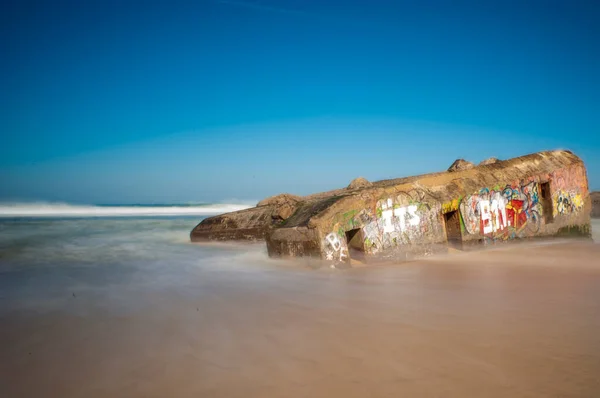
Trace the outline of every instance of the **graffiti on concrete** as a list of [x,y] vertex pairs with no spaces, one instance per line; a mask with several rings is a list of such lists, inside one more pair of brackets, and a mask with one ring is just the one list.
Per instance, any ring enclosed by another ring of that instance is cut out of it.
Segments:
[[392,199],[388,199],[381,204],[381,218],[383,221],[384,228],[383,233],[390,233],[396,231],[398,227],[400,231],[406,231],[411,226],[418,226],[420,222],[420,218],[417,214],[417,205],[411,205],[404,207],[400,207],[394,208]]
[[479,203],[481,211],[481,226],[484,234],[500,231],[506,228],[508,224],[507,221],[507,213],[505,200],[501,196],[499,192],[496,192],[491,195],[492,200],[482,199]]
[[439,235],[442,227],[439,219],[441,210],[439,206],[432,206],[424,202],[418,202],[413,200],[414,193],[401,193],[393,197],[379,200],[376,205],[376,217],[364,225],[363,230],[365,241],[365,251],[369,253],[376,253],[386,249],[421,242],[428,237]]
[[587,179],[584,166],[579,165],[574,167],[556,170],[552,174],[554,192],[552,197],[553,205],[552,211],[554,216],[562,216],[569,215],[580,212],[584,206],[584,200],[581,192],[588,192]]
[[339,237],[335,232],[331,232],[324,238],[324,242],[323,246],[326,260],[337,262],[345,262],[348,258],[346,245]]
[[324,256],[327,260],[345,262],[350,258],[345,233],[350,230],[361,229],[365,253],[370,254],[382,253],[395,248],[401,249],[407,245],[423,245],[438,243],[446,237],[443,214],[453,211],[458,211],[463,236],[474,235],[468,239],[481,239],[486,241],[506,240],[537,235],[542,227],[544,210],[541,206],[552,206],[553,215],[569,215],[583,210],[583,199],[580,192],[587,190],[585,171],[577,169],[557,172],[543,176],[541,181],[551,181],[553,190],[551,203],[541,200],[541,188],[538,184],[540,178],[532,177],[519,182],[482,189],[470,195],[453,199],[443,204],[427,190],[416,189],[406,192],[398,192],[384,196],[373,205],[367,201],[361,206],[338,215],[334,219],[329,230],[333,231],[325,237],[323,242]]
[[530,182],[522,185],[507,185],[502,189],[497,188],[492,190],[485,188],[463,200],[459,205],[465,232],[469,234],[481,234],[497,239],[510,239],[520,236],[525,233],[539,232],[541,207],[537,182]]
[[579,211],[583,208],[583,200],[580,194],[563,190],[558,190],[554,195],[553,201],[554,205],[553,213],[555,216],[560,215],[569,215],[575,213]]

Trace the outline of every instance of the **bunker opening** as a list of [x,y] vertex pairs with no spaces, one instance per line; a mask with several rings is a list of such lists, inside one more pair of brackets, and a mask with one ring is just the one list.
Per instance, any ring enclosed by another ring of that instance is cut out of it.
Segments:
[[356,228],[345,232],[348,250],[348,254],[351,260],[365,261],[365,248],[364,237],[363,232],[361,228]]
[[462,237],[460,223],[460,213],[456,210],[444,214],[445,227],[446,231],[448,246],[455,249],[462,250]]
[[548,224],[553,222],[553,210],[551,194],[550,187],[550,182],[540,183],[541,197],[541,202],[543,211],[544,223]]

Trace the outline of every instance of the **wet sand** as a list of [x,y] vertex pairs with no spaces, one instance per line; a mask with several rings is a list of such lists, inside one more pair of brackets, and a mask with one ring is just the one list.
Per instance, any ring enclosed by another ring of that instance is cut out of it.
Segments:
[[242,268],[220,273],[192,269],[175,269],[155,282],[133,283],[105,282],[112,287],[74,291],[58,290],[58,301],[8,309],[0,316],[0,396],[5,397],[518,397],[600,397],[600,246],[588,242],[499,248],[482,252],[461,253],[396,265],[346,270],[307,270],[262,260],[260,251]]

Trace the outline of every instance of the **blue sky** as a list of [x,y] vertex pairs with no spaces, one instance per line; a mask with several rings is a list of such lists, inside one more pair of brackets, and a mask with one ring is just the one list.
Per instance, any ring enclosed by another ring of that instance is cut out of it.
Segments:
[[507,158],[546,149],[565,148],[573,150],[586,161],[591,188],[600,189],[600,50],[600,8],[597,2],[559,1],[435,1],[199,0],[183,2],[171,1],[4,1],[0,7],[0,86],[0,201],[38,200],[89,203],[145,203],[258,199],[281,192],[304,194],[344,186],[357,175],[373,180],[443,170],[459,156],[476,162],[491,156]]

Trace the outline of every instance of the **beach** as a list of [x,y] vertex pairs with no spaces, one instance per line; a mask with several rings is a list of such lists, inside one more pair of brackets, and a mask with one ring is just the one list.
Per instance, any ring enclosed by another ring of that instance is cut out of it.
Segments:
[[[267,258],[264,244],[189,244],[188,233],[198,220],[195,216],[118,219],[0,220],[0,397],[392,397],[399,396],[440,397],[595,397],[600,396],[600,244],[590,242],[557,240],[498,246],[483,251],[454,253],[398,264],[342,270],[308,267],[301,261],[280,261]],[[595,242],[600,241],[600,224],[593,220]]]
[[600,398],[600,1],[529,1],[495,2],[203,0],[197,1],[7,1],[1,1],[0,146],[0,398]]

